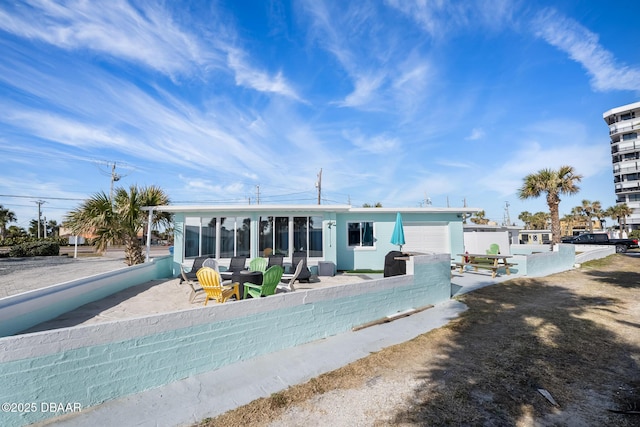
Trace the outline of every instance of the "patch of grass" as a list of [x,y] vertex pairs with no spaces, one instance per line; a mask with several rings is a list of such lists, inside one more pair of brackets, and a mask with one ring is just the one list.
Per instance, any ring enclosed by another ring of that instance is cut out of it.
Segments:
[[604,258],[601,258],[585,262],[580,265],[585,268],[590,268],[594,269],[601,268],[610,264],[611,264],[612,261],[614,257],[620,256],[616,254],[612,254]]

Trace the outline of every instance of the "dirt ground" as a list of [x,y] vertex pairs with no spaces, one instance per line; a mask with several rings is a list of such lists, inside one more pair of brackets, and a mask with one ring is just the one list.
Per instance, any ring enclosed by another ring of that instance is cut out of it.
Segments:
[[444,426],[640,426],[640,258],[631,254],[619,254],[585,264],[579,269],[542,278],[520,278],[482,289],[459,297],[470,309],[446,326],[399,345],[390,347],[344,367],[212,419],[204,420],[199,426],[307,426],[311,425],[356,426]]

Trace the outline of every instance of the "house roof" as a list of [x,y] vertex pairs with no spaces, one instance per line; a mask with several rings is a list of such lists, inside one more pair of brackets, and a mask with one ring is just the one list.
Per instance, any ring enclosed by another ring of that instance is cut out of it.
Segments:
[[213,212],[246,211],[252,212],[273,211],[312,212],[337,212],[365,213],[369,212],[384,213],[456,213],[473,213],[481,211],[483,209],[464,207],[464,208],[420,207],[372,208],[354,208],[349,205],[285,205],[263,204],[254,204],[252,205],[168,205],[148,207],[142,208],[145,210],[153,210],[172,213],[179,212]]

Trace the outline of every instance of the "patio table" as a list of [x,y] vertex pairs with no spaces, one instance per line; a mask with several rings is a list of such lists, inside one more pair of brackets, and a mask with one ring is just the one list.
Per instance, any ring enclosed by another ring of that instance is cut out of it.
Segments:
[[459,268],[460,273],[464,272],[466,266],[472,266],[475,272],[479,268],[483,268],[491,270],[492,274],[492,278],[495,278],[499,269],[504,268],[507,275],[511,275],[510,267],[515,265],[515,264],[507,262],[507,259],[512,257],[511,255],[491,254],[473,254],[466,253],[457,255],[461,257],[461,262],[453,262],[454,265]]
[[263,278],[263,272],[258,271],[243,270],[238,272],[234,272],[231,276],[232,283],[239,283],[240,297],[242,300],[244,293],[244,283],[251,283],[261,285]]

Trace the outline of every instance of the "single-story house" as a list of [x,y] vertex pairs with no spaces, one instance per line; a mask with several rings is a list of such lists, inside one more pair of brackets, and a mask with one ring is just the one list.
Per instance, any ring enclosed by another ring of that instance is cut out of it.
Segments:
[[519,244],[543,244],[547,245],[551,243],[552,234],[551,230],[547,229],[543,230],[528,230],[524,229],[520,230],[518,240],[519,238]]
[[191,206],[170,205],[145,208],[174,214],[174,266],[187,265],[196,257],[210,255],[219,260],[222,265],[228,264],[232,256],[246,256],[250,259],[265,254],[265,249],[274,254],[283,254],[285,263],[290,262],[294,251],[303,251],[307,253],[309,267],[323,262],[332,263],[336,270],[384,269],[384,255],[400,248],[390,243],[398,211],[402,216],[406,243],[402,248],[402,252],[458,254],[464,251],[463,230],[463,219],[482,209],[476,208],[356,208],[346,205],[257,205]]

